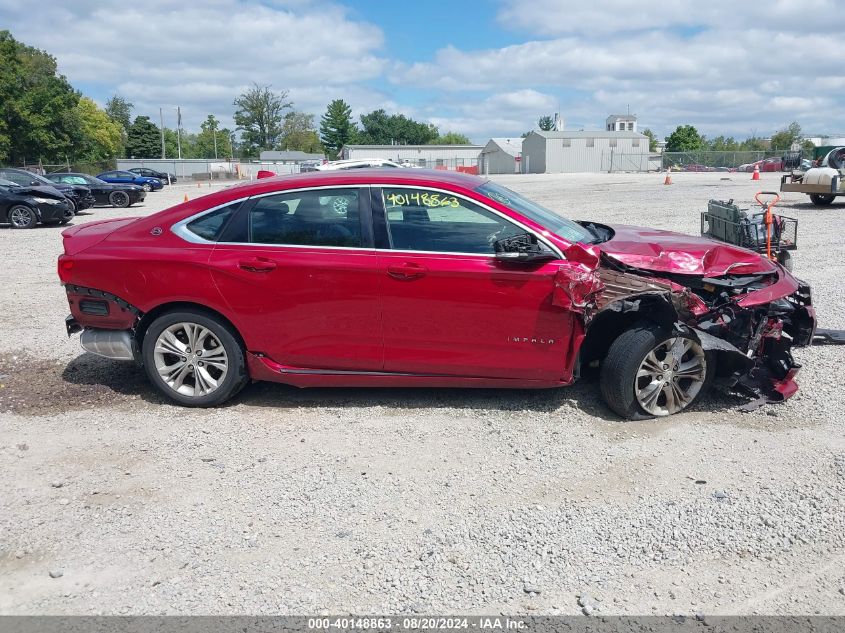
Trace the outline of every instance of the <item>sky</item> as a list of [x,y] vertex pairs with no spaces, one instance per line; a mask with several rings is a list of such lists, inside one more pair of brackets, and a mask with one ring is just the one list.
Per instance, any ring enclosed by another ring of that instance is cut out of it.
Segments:
[[665,0],[661,2],[530,0],[344,0],[233,0],[113,2],[98,0],[46,0],[32,4],[14,0],[0,0],[0,25],[20,41],[44,49],[57,58],[60,72],[78,89],[102,105],[117,92],[135,104],[134,114],[146,114],[157,123],[161,106],[167,127],[175,127],[176,106],[182,107],[183,127],[195,131],[209,113],[232,126],[233,100],[253,83],[286,91],[295,108],[320,116],[331,99],[344,98],[356,117],[378,108],[436,124],[441,132],[460,131],[481,144],[491,137],[514,137],[535,127],[539,116],[560,112],[567,129],[603,129],[606,116],[630,111],[638,116],[640,129],[648,127],[664,138],[678,125],[691,124],[707,136],[766,137],[796,120],[807,135],[845,134],[845,77],[842,60],[841,0],[769,0],[761,2]]

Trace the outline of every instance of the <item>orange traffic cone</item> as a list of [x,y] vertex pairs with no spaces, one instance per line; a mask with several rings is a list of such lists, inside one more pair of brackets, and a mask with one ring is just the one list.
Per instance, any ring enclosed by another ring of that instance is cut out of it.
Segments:
[[671,185],[672,181],[669,168],[668,170],[667,168],[663,185]]
[[183,202],[188,202],[189,200],[188,196],[187,195],[186,193],[184,196]]
[[753,173],[752,178],[752,180],[760,180],[760,175],[759,166],[755,164]]

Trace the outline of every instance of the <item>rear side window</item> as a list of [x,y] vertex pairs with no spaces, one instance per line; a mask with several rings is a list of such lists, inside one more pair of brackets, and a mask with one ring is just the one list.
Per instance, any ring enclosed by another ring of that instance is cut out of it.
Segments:
[[249,242],[262,244],[349,247],[361,247],[362,241],[359,208],[359,188],[339,188],[295,192],[266,196],[258,199],[249,213]]
[[212,211],[188,223],[186,226],[189,231],[199,237],[209,241],[217,241],[222,233],[222,231],[228,221],[239,207],[241,203],[235,203]]

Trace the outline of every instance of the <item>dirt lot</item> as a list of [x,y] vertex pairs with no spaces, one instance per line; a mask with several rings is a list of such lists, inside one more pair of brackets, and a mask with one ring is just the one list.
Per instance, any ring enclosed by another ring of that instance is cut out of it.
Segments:
[[[621,422],[602,404],[595,382],[556,391],[364,390],[298,390],[277,385],[252,385],[231,405],[215,410],[186,410],[165,404],[132,366],[84,354],[63,328],[67,305],[54,268],[61,245],[59,229],[48,227],[23,232],[0,228],[0,415],[0,614],[298,613],[341,612],[579,613],[585,603],[596,613],[662,614],[845,613],[845,398],[841,384],[845,347],[818,347],[799,351],[801,392],[786,404],[740,415],[737,396],[715,394],[693,410],[665,421]],[[710,197],[750,202],[755,190],[777,188],[778,174],[763,174],[763,183],[753,183],[748,174],[675,174],[673,186],[663,186],[663,175],[500,176],[499,181],[573,217],[697,232],[700,212]],[[795,274],[811,283],[822,326],[845,329],[843,304],[845,200],[822,210],[798,194],[788,194],[782,211],[801,220]],[[75,221],[151,213],[210,189],[179,185],[149,195],[145,205],[127,210],[97,209]]]

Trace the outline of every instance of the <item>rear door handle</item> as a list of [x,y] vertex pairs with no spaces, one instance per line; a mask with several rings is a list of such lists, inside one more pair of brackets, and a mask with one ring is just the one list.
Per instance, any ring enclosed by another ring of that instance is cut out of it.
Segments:
[[274,270],[277,266],[276,262],[267,258],[258,257],[239,261],[238,267],[246,272],[265,273]]
[[409,262],[405,262],[401,264],[395,264],[387,266],[387,271],[389,275],[397,279],[404,280],[414,279],[423,277],[427,272],[427,268],[418,264]]

